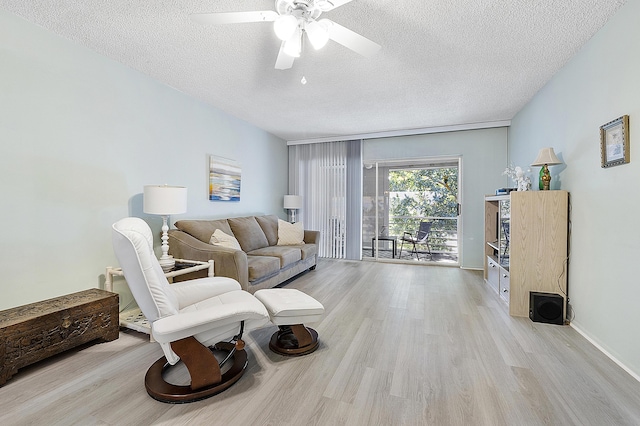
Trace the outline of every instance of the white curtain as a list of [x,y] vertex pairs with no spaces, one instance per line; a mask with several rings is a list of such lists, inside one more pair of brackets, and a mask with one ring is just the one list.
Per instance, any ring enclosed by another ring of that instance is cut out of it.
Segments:
[[[360,259],[360,210],[359,206],[361,183],[361,141],[342,141],[289,146],[289,193],[303,196],[303,205],[299,217],[306,229],[319,230],[320,234],[319,257]],[[355,198],[358,207],[354,209],[351,201]]]

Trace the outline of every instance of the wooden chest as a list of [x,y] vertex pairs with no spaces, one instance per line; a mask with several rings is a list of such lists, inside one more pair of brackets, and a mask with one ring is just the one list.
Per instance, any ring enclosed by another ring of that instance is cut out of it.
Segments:
[[119,335],[119,300],[117,294],[98,289],[91,289],[6,310],[0,312],[0,385],[2,385],[18,371],[18,369],[69,349],[96,339],[103,341],[109,341],[117,339]]

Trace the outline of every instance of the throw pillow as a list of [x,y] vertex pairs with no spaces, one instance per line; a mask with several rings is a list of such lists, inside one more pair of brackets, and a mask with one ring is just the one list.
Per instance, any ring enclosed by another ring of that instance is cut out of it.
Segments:
[[269,246],[273,246],[277,245],[278,235],[278,217],[274,215],[267,215],[263,216],[256,216],[255,218],[258,223],[262,229],[267,239]]
[[268,247],[269,244],[264,232],[253,215],[247,217],[229,218],[228,221],[230,227],[234,235],[238,241],[243,251],[247,253],[261,248]]
[[175,227],[180,230],[192,236],[205,243],[209,242],[212,235],[216,229],[220,229],[229,235],[234,235],[226,219],[220,219],[216,220],[183,220],[175,222]]
[[241,250],[240,244],[238,242],[236,238],[225,233],[219,229],[216,230],[211,237],[210,244],[216,246],[220,246],[237,250]]
[[302,222],[298,222],[294,224],[278,219],[278,240],[277,245],[300,245],[304,243],[304,228]]

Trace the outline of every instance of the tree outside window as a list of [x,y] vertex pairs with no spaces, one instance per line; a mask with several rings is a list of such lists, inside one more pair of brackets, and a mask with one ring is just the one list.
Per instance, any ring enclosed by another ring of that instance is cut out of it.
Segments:
[[454,238],[457,242],[457,221],[452,219],[457,219],[458,167],[438,168],[397,169],[389,171],[389,232],[394,235],[402,235],[404,231],[414,233],[418,228],[421,220],[430,220],[434,222],[430,236],[430,243],[433,251],[452,251],[451,242]]

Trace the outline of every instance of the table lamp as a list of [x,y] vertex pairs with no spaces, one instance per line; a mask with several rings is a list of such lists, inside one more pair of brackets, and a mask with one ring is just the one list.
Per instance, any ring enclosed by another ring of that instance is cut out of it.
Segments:
[[162,231],[162,255],[159,262],[164,272],[167,272],[174,267],[175,261],[172,256],[168,254],[169,247],[168,242],[168,216],[174,214],[181,214],[187,212],[187,188],[185,187],[162,185],[149,185],[144,186],[143,205],[143,212],[149,214],[161,215],[163,220]]
[[302,196],[296,195],[284,195],[284,209],[288,210],[288,219],[290,223],[296,223],[297,219],[297,210],[302,208]]
[[562,164],[554,152],[553,148],[549,147],[541,149],[537,157],[531,166],[542,166],[540,173],[540,177],[539,190],[550,190],[550,185],[551,177],[548,168],[549,165],[553,165]]

